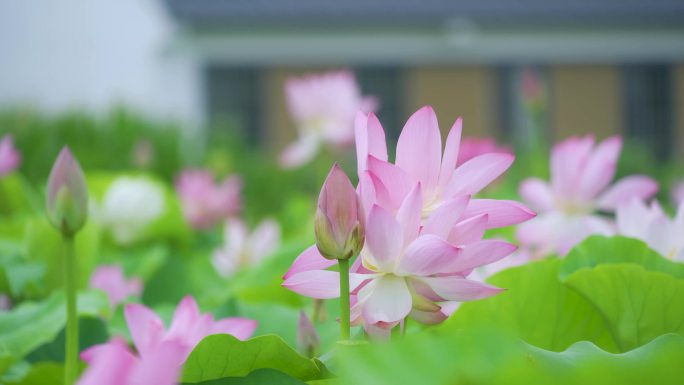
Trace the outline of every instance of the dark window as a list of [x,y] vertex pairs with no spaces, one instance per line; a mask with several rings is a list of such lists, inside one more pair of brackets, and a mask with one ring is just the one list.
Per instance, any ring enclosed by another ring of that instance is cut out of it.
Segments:
[[261,100],[259,79],[260,69],[250,68],[210,65],[206,70],[205,80],[206,84],[206,93],[209,119],[213,130],[234,130],[229,133],[241,136],[247,143],[254,145],[259,143],[262,136],[261,129],[262,125],[261,116]]
[[625,122],[627,135],[630,139],[637,140],[650,148],[657,159],[666,161],[671,155],[675,141],[672,122],[672,100],[671,77],[670,68],[666,65],[650,64],[648,65],[631,65],[624,67],[623,73]]
[[374,95],[378,98],[380,105],[377,114],[385,130],[387,138],[389,143],[394,143],[398,137],[400,131],[403,126],[402,117],[402,101],[401,97],[403,93],[402,72],[400,68],[396,67],[360,67],[355,69],[356,76],[364,95]]

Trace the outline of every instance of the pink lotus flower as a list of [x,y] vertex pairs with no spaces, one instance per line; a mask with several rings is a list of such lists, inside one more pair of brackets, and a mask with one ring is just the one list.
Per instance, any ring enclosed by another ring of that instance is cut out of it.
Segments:
[[[501,289],[465,278],[473,268],[499,260],[515,250],[515,246],[501,241],[481,240],[489,221],[487,213],[466,219],[467,208],[470,198],[466,195],[453,199],[437,208],[423,223],[421,219],[423,210],[422,189],[419,182],[408,194],[395,214],[376,204],[371,205],[366,224],[366,246],[357,260],[350,276],[350,285],[352,292],[352,321],[356,324],[386,328],[392,327],[409,315],[420,323],[432,324],[440,322],[446,318],[439,303],[446,301],[469,301],[497,294]],[[285,276],[284,286],[298,293],[315,298],[333,298],[339,296],[339,273],[325,270],[336,262],[321,257],[314,245],[299,256]],[[360,190],[373,189],[372,183],[367,180],[361,182]]]
[[617,230],[618,234],[638,239],[647,243],[649,247],[667,258],[684,262],[684,202],[680,204],[675,219],[670,219],[657,202],[653,201],[650,206],[635,198],[627,204],[619,206],[616,213]]
[[225,223],[224,236],[224,245],[213,253],[212,262],[215,268],[220,275],[224,277],[229,277],[241,268],[251,265],[257,264],[277,250],[280,245],[280,227],[275,220],[269,219],[262,221],[254,230],[251,234],[248,231],[247,227],[241,220],[235,219],[230,219]]
[[142,281],[138,278],[132,278],[127,281],[121,267],[117,265],[104,265],[98,267],[92,275],[90,281],[90,287],[103,290],[107,294],[111,306],[114,310],[119,304],[124,302],[129,296],[140,296],[142,289]]
[[[426,218],[439,207],[457,197],[476,194],[506,171],[514,161],[514,156],[508,153],[492,153],[476,156],[457,167],[462,127],[462,119],[457,119],[449,132],[442,156],[442,141],[435,111],[429,106],[420,109],[409,118],[402,131],[398,140],[395,164],[389,164],[384,131],[375,114],[358,114],[356,121],[356,141],[358,173],[360,179],[369,178],[373,183],[377,196],[377,204],[394,213],[417,182],[421,184],[423,201],[421,218]],[[471,199],[463,218],[471,218],[483,214],[488,214],[487,227],[492,228],[501,227],[520,223],[534,217],[535,213],[516,201],[485,199]]]
[[167,385],[177,385],[181,370],[181,365],[184,360],[183,347],[176,341],[165,341],[160,343],[158,348],[140,357],[131,352],[125,341],[120,338],[114,338],[107,343],[90,348],[81,353],[81,357],[89,366],[78,381],[76,385],[137,385],[144,384]]
[[338,164],[334,164],[326,179],[319,196],[315,220],[316,245],[321,255],[328,259],[349,259],[358,255],[364,243],[364,220],[358,197],[350,180]]
[[532,249],[535,256],[543,256],[553,252],[564,255],[575,245],[588,236],[594,234],[610,235],[614,232],[613,223],[604,217],[594,214],[598,210],[613,212],[619,205],[627,203],[634,198],[645,199],[653,195],[658,189],[657,183],[649,177],[638,175],[626,177],[613,185],[609,186],[616,172],[617,162],[621,148],[621,138],[612,137],[596,145],[592,135],[581,138],[570,138],[554,146],[551,156],[551,184],[536,178],[531,178],[523,182],[520,187],[520,193],[524,200],[541,214],[535,219],[518,227],[517,236],[522,244]]
[[14,146],[13,137],[9,134],[4,136],[0,143],[0,176],[6,175],[14,170],[18,167],[21,160],[21,155]]
[[281,156],[280,162],[283,167],[290,168],[299,166],[311,160],[316,154],[321,144],[327,143],[337,147],[343,147],[352,143],[354,136],[353,124],[355,115],[358,110],[369,112],[377,109],[377,102],[374,96],[362,96],[353,72],[348,71],[334,71],[322,74],[313,74],[298,78],[291,78],[286,81],[285,90],[289,111],[296,124],[299,131],[299,138],[285,149]]
[[481,155],[492,153],[507,154],[513,154],[509,147],[498,145],[494,139],[490,138],[482,138],[470,137],[462,139],[456,165],[459,166],[471,159]]
[[161,319],[151,310],[143,305],[134,303],[126,305],[124,314],[138,355],[131,353],[125,343],[119,339],[114,339],[106,344],[96,345],[82,352],[80,357],[90,365],[79,381],[78,385],[122,385],[153,384],[158,385],[175,384],[182,364],[197,344],[205,337],[212,334],[230,334],[240,339],[250,338],[256,327],[256,321],[242,318],[226,318],[214,322],[212,314],[201,314],[195,301],[191,296],[186,296],[176,308],[170,328],[166,329]]
[[222,183],[217,185],[211,172],[202,170],[186,170],[181,173],[176,182],[176,188],[180,198],[185,217],[192,226],[199,229],[206,229],[212,227],[220,221],[236,215],[241,210],[241,199],[240,195],[242,183],[238,176],[228,176]]
[[[471,195],[478,192],[507,169],[513,160],[511,154],[487,154],[476,157],[456,168],[461,132],[461,119],[457,120],[448,136],[443,157],[439,129],[434,111],[428,106],[414,114],[407,122],[400,136],[397,148],[396,164],[388,163],[384,131],[374,114],[358,114],[356,122],[358,169],[360,181],[357,191],[366,219],[366,245],[357,259],[350,275],[350,285],[352,289],[352,317],[355,324],[364,323],[367,329],[392,327],[409,315],[421,323],[437,323],[447,318],[439,305],[445,301],[464,301],[482,298],[498,293],[500,289],[466,278],[474,268],[497,261],[514,251],[516,246],[500,241],[481,240],[485,230],[522,222],[534,216],[533,212],[517,202],[479,199],[471,199]],[[286,274],[283,286],[301,294],[316,298],[330,298],[339,296],[339,273],[325,270],[335,262],[323,258],[314,246],[300,254]]]

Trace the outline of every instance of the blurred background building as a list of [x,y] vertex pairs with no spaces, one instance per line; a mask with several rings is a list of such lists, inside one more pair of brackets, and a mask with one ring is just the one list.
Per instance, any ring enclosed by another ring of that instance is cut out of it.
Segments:
[[[70,0],[66,1],[28,0],[0,4],[0,49],[3,66],[0,76],[0,106],[30,104],[51,111],[74,107],[104,110],[119,102],[153,115],[181,119],[188,127],[237,130],[252,143],[279,148],[296,134],[284,104],[283,83],[288,76],[333,68],[353,68],[365,94],[376,94],[381,100],[380,118],[388,131],[396,134],[410,112],[425,104],[434,105],[445,130],[459,114],[464,117],[467,135],[494,136],[524,146],[577,134],[595,132],[601,137],[619,133],[647,144],[658,158],[665,159],[684,151],[684,2],[675,0],[484,0],[478,1],[420,0],[329,1],[313,0]],[[539,133],[529,129],[535,125],[544,128]]]

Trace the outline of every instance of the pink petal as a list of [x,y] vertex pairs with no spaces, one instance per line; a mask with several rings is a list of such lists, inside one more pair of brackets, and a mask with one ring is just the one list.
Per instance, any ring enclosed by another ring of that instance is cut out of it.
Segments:
[[174,385],[178,383],[179,378],[181,371],[181,365],[188,353],[186,348],[181,344],[175,341],[164,341],[159,348],[140,360],[139,364],[134,367],[126,384],[144,384],[167,385]]
[[417,309],[412,309],[409,316],[416,321],[422,324],[429,325],[436,325],[442,322],[448,318],[446,314],[441,311],[436,311],[432,312],[416,310]]
[[413,241],[418,235],[420,229],[422,206],[422,196],[420,183],[418,183],[404,200],[397,213],[396,220],[403,229],[403,240],[405,245]]
[[470,195],[462,195],[449,200],[441,205],[431,213],[425,222],[421,234],[434,234],[442,238],[446,238],[454,225],[460,218],[462,213],[464,212],[470,200]]
[[528,178],[520,185],[519,192],[520,196],[535,209],[544,211],[553,209],[554,205],[554,201],[553,192],[547,182],[537,178]]
[[313,298],[322,299],[339,298],[339,273],[334,271],[318,270],[310,270],[294,274],[288,277],[282,284],[282,286],[299,294]]
[[384,130],[375,114],[371,113],[367,115],[360,111],[356,114],[355,125],[355,135],[357,159],[358,175],[367,170],[367,160],[369,154],[383,161],[387,161],[387,151]]
[[160,318],[151,310],[143,305],[132,303],[125,306],[124,313],[130,334],[134,344],[138,352],[142,356],[153,350],[160,342],[164,333],[164,325]]
[[457,276],[446,276],[444,277],[431,277],[421,278],[419,279],[427,284],[438,294],[442,297],[448,300],[461,302],[485,298],[499,293],[504,290],[481,282],[473,281]]
[[590,200],[606,188],[615,175],[617,165],[617,161],[622,147],[622,140],[618,137],[612,137],[605,140],[597,146],[589,158],[579,181],[578,192],[578,198],[586,200]]
[[283,277],[283,279],[286,279],[293,275],[304,271],[315,270],[322,270],[334,265],[338,261],[327,259],[320,255],[316,245],[312,245],[300,254],[296,259]]
[[510,154],[500,154],[492,153],[478,156],[466,162],[455,170],[450,181],[445,190],[444,196],[451,197],[458,195],[468,194],[472,195],[480,191],[497,178],[510,167],[514,160],[514,156]]
[[414,113],[407,121],[398,139],[395,164],[404,170],[416,181],[420,181],[427,191],[432,191],[436,186],[440,171],[441,157],[441,136],[435,112],[431,107],[426,106]]
[[556,193],[562,194],[563,197],[575,197],[579,183],[579,178],[587,162],[594,144],[594,140],[593,136],[587,136],[582,138],[573,137],[566,140],[555,145],[552,150],[551,159],[551,186]]
[[482,240],[468,245],[463,248],[462,252],[455,261],[450,266],[452,272],[459,272],[473,269],[477,267],[495,262],[509,255],[516,250],[516,246],[507,242],[495,240]]
[[369,171],[373,173],[386,189],[388,196],[384,197],[380,192],[376,183],[377,201],[383,207],[393,210],[398,209],[406,196],[413,188],[415,183],[411,181],[407,173],[403,170],[395,165],[389,163],[378,159],[369,155],[368,162]]
[[187,340],[192,328],[201,316],[197,303],[192,296],[187,295],[181,300],[174,313],[171,325],[167,334],[167,337],[172,338],[179,338],[182,340]]
[[88,360],[89,366],[78,381],[76,385],[115,385],[128,384],[128,379],[129,375],[136,365],[137,361],[136,357],[129,351],[125,345],[110,342],[106,344],[96,346],[95,354]]
[[[323,299],[335,298],[339,297],[339,273],[334,271],[318,270],[311,270],[292,275],[281,285],[295,292],[312,298]],[[354,290],[365,281],[376,276],[369,274],[358,274],[350,273],[350,290]]]
[[319,148],[319,143],[318,139],[310,135],[299,138],[296,142],[295,142],[287,146],[282,153],[280,157],[280,165],[285,168],[294,168],[302,165],[313,159]]
[[481,214],[460,222],[453,226],[447,238],[448,242],[457,246],[466,245],[478,241],[482,239],[487,228],[488,218],[488,214]]
[[399,262],[399,270],[402,275],[407,275],[426,276],[441,273],[447,273],[455,271],[452,266],[457,259],[461,250],[435,235],[427,234],[419,237],[408,246]]
[[[358,296],[365,297],[362,311],[363,317],[368,324],[375,324],[379,322],[396,322],[401,320],[407,316],[411,310],[412,304],[411,295],[404,279],[393,275],[384,275],[362,289]],[[369,292],[365,293],[366,289]]]
[[366,245],[371,253],[376,266],[384,271],[391,271],[391,267],[399,256],[403,248],[403,230],[401,226],[388,211],[377,205],[374,205],[369,214],[366,229]]
[[257,325],[257,321],[251,319],[236,317],[231,318],[227,318],[216,321],[211,328],[211,334],[230,334],[241,340],[245,340],[251,337],[256,329]]
[[445,142],[445,147],[440,170],[440,174],[438,184],[438,189],[441,190],[446,187],[450,180],[456,167],[459,152],[462,130],[462,118],[458,117],[452,127]]
[[482,214],[488,214],[487,228],[498,228],[521,223],[530,219],[536,216],[534,212],[525,206],[515,201],[507,200],[481,199],[472,199],[463,215],[464,218],[468,218],[478,216]]
[[599,197],[598,204],[599,207],[606,210],[614,210],[620,205],[629,203],[634,198],[644,200],[654,195],[658,190],[658,183],[654,180],[646,176],[638,175],[634,175],[623,178],[608,189]]

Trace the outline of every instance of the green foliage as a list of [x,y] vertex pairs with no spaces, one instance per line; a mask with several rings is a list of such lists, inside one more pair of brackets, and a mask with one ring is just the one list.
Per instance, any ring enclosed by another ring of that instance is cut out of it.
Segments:
[[199,383],[203,381],[215,380],[227,377],[240,377],[245,376],[258,369],[274,369],[296,379],[307,381],[321,378],[326,372],[319,361],[307,358],[302,356],[284,342],[280,337],[273,335],[259,336],[246,341],[241,341],[232,336],[224,334],[219,334],[205,337],[195,348],[185,363],[181,381],[188,383]]
[[600,264],[627,263],[637,264],[647,270],[667,273],[679,279],[684,279],[684,264],[672,261],[663,257],[656,252],[649,248],[647,244],[639,240],[619,236],[615,237],[593,236],[588,238],[572,249],[562,263],[560,270],[560,278],[565,279],[571,274],[582,268],[591,268]]
[[[0,356],[9,356],[16,360],[21,359],[40,346],[54,340],[66,324],[65,299],[62,292],[56,291],[48,298],[40,302],[25,302],[8,312],[0,313]],[[109,310],[109,304],[105,294],[98,291],[87,291],[78,296],[78,308],[80,316],[95,316],[106,315]]]
[[578,342],[562,352],[553,352],[520,342],[513,336],[495,329],[476,328],[458,333],[422,333],[391,344],[371,344],[359,346],[341,354],[340,383],[354,385],[473,384],[610,384],[638,385],[646,383],[669,384],[679,384],[684,373],[681,363],[684,358],[684,336],[673,334],[666,334],[637,349],[624,354],[612,354],[604,351],[589,342]]
[[535,262],[503,271],[488,280],[493,285],[508,289],[499,295],[483,300],[462,304],[455,314],[442,325],[440,329],[467,329],[485,325],[489,325],[512,333],[530,344],[554,351],[561,351],[578,341],[591,341],[610,351],[617,350],[607,330],[602,316],[586,299],[560,282],[557,275],[562,261],[554,259]]

